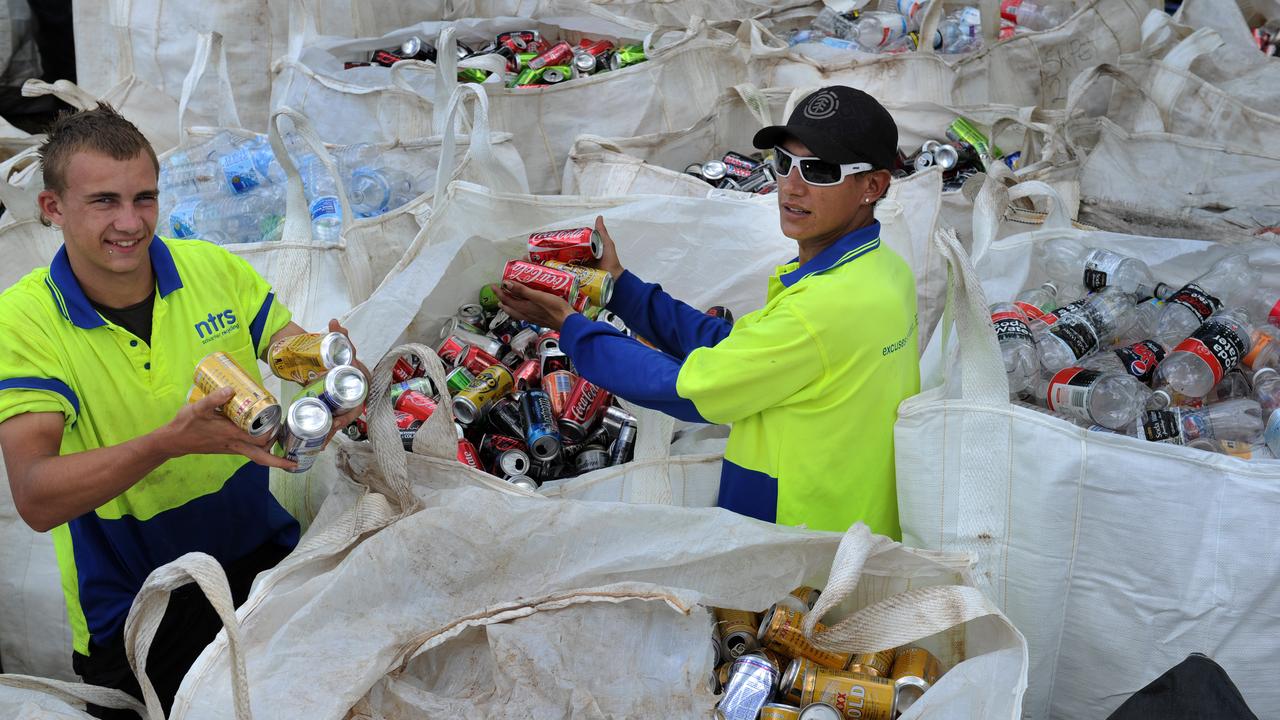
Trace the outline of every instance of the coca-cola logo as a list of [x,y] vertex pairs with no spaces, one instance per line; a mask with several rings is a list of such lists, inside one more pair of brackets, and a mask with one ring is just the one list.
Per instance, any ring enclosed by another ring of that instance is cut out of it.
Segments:
[[529,239],[529,244],[545,247],[552,244],[564,243],[569,244],[576,244],[589,240],[591,229],[560,230],[534,234]]
[[555,290],[570,288],[575,279],[572,274],[529,263],[513,263],[508,266],[507,279],[527,285],[540,285]]
[[580,392],[578,392],[571,407],[572,417],[579,418],[585,418],[589,413],[591,408],[602,389],[592,384],[584,384]]

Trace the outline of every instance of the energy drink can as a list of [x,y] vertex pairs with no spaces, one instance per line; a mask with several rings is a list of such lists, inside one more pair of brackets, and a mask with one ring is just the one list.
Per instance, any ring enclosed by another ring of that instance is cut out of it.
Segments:
[[275,376],[304,386],[336,366],[352,364],[355,353],[347,337],[340,332],[324,333],[305,333],[284,338],[272,344],[267,351],[267,362]]
[[458,367],[450,371],[446,377],[446,383],[448,391],[450,395],[455,395],[468,387],[474,380],[475,374],[465,367]]
[[[761,645],[793,658],[806,658],[823,667],[841,670],[847,667],[852,659],[851,655],[820,650],[805,637],[802,630],[804,615],[784,607],[774,605],[765,615],[759,629],[758,638]],[[815,632],[822,632],[826,627],[819,623],[815,626]]]
[[544,68],[533,68],[526,65],[509,81],[508,88],[513,88],[537,86],[541,83]]
[[476,375],[495,365],[502,365],[501,361],[496,357],[480,348],[473,346],[469,346],[457,357],[457,365],[466,369]]
[[465,438],[460,438],[458,442],[457,459],[462,463],[478,470],[483,470],[479,455],[474,446],[470,441]]
[[313,382],[301,391],[300,396],[317,398],[324,402],[335,416],[340,416],[360,408],[365,402],[368,391],[368,383],[363,372],[351,365],[342,365],[332,369],[324,377]]
[[520,404],[526,444],[533,459],[544,463],[557,459],[561,448],[561,438],[555,422],[550,399],[546,393],[540,390],[530,390],[523,393]]
[[282,427],[281,436],[279,440],[283,458],[297,463],[297,467],[289,472],[300,473],[308,471],[314,464],[316,458],[326,443],[332,427],[332,415],[329,407],[324,401],[313,397],[304,397],[295,401],[290,407]]
[[533,388],[540,388],[542,378],[540,364],[539,360],[531,358],[522,362],[513,373],[515,388],[522,391]]
[[389,391],[390,398],[393,404],[397,403],[403,393],[411,391],[418,393],[431,398],[437,394],[433,384],[428,378],[422,377],[420,378],[414,378],[392,385]]
[[818,667],[810,667],[801,681],[801,706],[806,707],[815,703],[825,703],[832,706],[845,718],[859,718],[863,720],[893,720],[896,714],[895,709],[896,689],[893,681],[854,673],[840,672]]
[[722,656],[732,660],[757,650],[759,646],[757,635],[759,627],[758,616],[753,612],[731,609],[713,608],[717,623],[717,628],[721,641]]
[[457,366],[459,358],[468,347],[466,343],[460,339],[455,337],[446,337],[436,349],[437,354],[446,367],[450,367]]
[[893,668],[896,652],[893,648],[875,653],[865,653],[854,655],[847,669],[849,671],[884,678],[889,677]]
[[569,394],[559,420],[562,435],[569,442],[580,442],[586,438],[612,400],[612,395],[600,387],[578,376]]
[[601,258],[604,247],[602,236],[592,228],[580,228],[550,231],[531,234],[528,239],[527,244],[529,259],[533,262],[543,263],[551,260],[567,263],[576,263],[587,262]]
[[403,447],[406,452],[412,452],[413,448],[413,443],[416,437],[418,431],[422,425],[422,421],[415,420],[412,424],[403,428],[399,428],[399,432]]
[[458,421],[466,425],[471,425],[482,418],[490,405],[499,398],[510,393],[513,387],[513,379],[509,370],[500,364],[495,363],[477,375],[473,381],[467,388],[456,395],[453,400],[453,410]]
[[644,52],[643,46],[634,44],[630,45],[625,45],[620,47],[610,55],[609,64],[611,70],[617,70],[621,69],[644,62],[647,58]]
[[1004,156],[1003,151],[999,148],[969,120],[963,117],[957,117],[946,129],[945,134],[951,140],[964,143],[972,147],[981,158],[999,159]]
[[407,414],[419,421],[425,422],[434,412],[437,406],[436,402],[430,397],[414,391],[404,391],[395,402],[394,409]]
[[773,691],[779,676],[778,668],[767,658],[761,655],[747,654],[736,659],[733,664],[731,673],[722,698],[717,706],[716,717],[720,720],[756,720],[764,706],[772,699]]
[[195,368],[193,380],[195,386],[204,396],[224,387],[231,387],[234,392],[233,396],[222,408],[223,414],[239,427],[254,437],[261,437],[275,431],[281,419],[281,408],[276,399],[260,385],[226,353],[221,351],[205,356]]
[[558,269],[524,261],[515,260],[507,262],[502,276],[504,281],[522,284],[530,288],[555,295],[572,304],[579,293],[577,276],[573,273]]
[[770,703],[762,708],[759,716],[759,720],[799,720],[801,711],[797,706],[775,703]]
[[541,379],[541,388],[547,394],[550,401],[553,414],[556,418],[560,418],[564,413],[570,395],[578,378],[572,373],[566,370],[555,370],[543,375]]
[[519,438],[524,438],[524,431],[519,399],[520,391],[504,397],[500,398],[491,405],[488,415],[488,420],[494,429],[503,434]]
[[578,474],[584,474],[608,467],[609,458],[608,454],[603,447],[597,446],[587,446],[580,451],[575,459],[575,468]]
[[631,457],[636,437],[637,429],[636,424],[623,424],[620,429],[616,438],[610,448],[610,466],[615,466],[623,464]]
[[587,297],[591,304],[601,307],[607,306],[612,294],[614,283],[613,277],[608,271],[552,260],[548,260],[543,263],[545,267],[573,274],[577,280],[578,292]]

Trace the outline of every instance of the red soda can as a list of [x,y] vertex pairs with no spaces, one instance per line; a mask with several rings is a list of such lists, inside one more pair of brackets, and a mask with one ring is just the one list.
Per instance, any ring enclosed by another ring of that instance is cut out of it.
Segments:
[[567,406],[569,397],[578,378],[572,373],[566,370],[556,370],[543,375],[541,385],[543,390],[550,398],[553,415],[557,418],[561,417]]
[[543,378],[553,372],[557,371],[570,369],[570,362],[568,356],[558,349],[558,347],[548,349],[540,354],[539,358],[541,374]]
[[580,294],[572,304],[572,306],[575,311],[580,313],[585,311],[589,304],[589,298],[584,294]]
[[602,237],[592,228],[578,228],[530,234],[527,244],[530,261],[541,263],[551,259],[568,263],[580,263],[598,259],[602,256],[604,247]]
[[429,397],[421,393],[410,390],[402,393],[394,405],[395,409],[407,413],[416,419],[425,422],[436,409],[436,402]]
[[611,393],[579,376],[572,389],[559,420],[562,437],[568,442],[579,442],[587,437],[591,429],[599,419],[612,400]]
[[552,46],[544,52],[540,54],[529,63],[529,67],[533,69],[539,69],[551,65],[569,65],[573,57],[573,47],[566,41],[561,41]]
[[527,453],[527,447],[521,439],[512,436],[495,433],[487,433],[482,438],[479,447],[479,457],[488,466],[492,466],[495,461],[500,454],[509,450],[518,450]]
[[420,365],[417,362],[416,357],[412,363],[404,357],[399,357],[392,369],[392,378],[393,382],[398,383],[404,382],[412,378],[423,376],[424,372]]
[[462,463],[478,470],[483,470],[479,454],[475,447],[470,441],[465,438],[460,438],[458,442],[458,447],[457,458]]
[[465,342],[456,337],[450,336],[443,340],[436,350],[438,355],[443,363],[448,367],[454,367],[458,365],[458,359],[468,346]]
[[540,360],[533,358],[524,361],[519,365],[513,373],[514,382],[514,386],[517,391],[522,391],[530,389],[536,389],[540,387],[541,377],[541,373]]
[[602,55],[615,47],[612,41],[605,39],[592,41],[584,38],[579,42],[579,51],[597,57]]
[[[399,429],[406,429],[415,422],[421,422],[410,413],[399,410],[394,410],[397,427]],[[367,436],[367,424],[363,429]]]
[[402,57],[386,50],[379,50],[374,52],[371,58],[372,62],[382,66],[389,67],[405,59]]
[[544,353],[551,349],[558,350],[560,346],[559,342],[560,338],[560,334],[556,331],[552,330],[547,330],[537,336],[537,351],[539,355]]
[[508,262],[504,268],[503,280],[522,284],[534,289],[558,296],[572,303],[578,293],[578,278],[572,273],[545,267],[537,264],[518,260]]
[[494,365],[500,365],[505,366],[496,358],[477,347],[472,346],[468,346],[457,359],[457,365],[466,368],[474,374],[478,374],[482,372],[486,369]]
[[410,391],[419,393],[428,397],[435,395],[435,390],[431,381],[423,376],[419,378],[412,378],[403,382],[397,383],[390,388],[390,394],[393,406],[405,392]]

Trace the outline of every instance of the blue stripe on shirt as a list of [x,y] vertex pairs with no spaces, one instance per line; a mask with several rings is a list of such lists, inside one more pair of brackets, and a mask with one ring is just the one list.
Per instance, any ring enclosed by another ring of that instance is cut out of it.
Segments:
[[629,271],[624,271],[615,284],[608,308],[620,317],[634,333],[648,340],[664,352],[682,360],[696,348],[716,345],[729,334],[733,326],[724,319],[712,317],[673,298],[657,284],[646,283]]
[[706,422],[692,402],[677,395],[676,385],[682,362],[667,354],[650,348],[620,332],[609,323],[592,321],[581,314],[572,314],[560,329],[560,347],[569,356],[580,375],[620,397],[636,404],[691,422]]
[[8,389],[27,389],[51,391],[60,394],[69,401],[77,415],[80,411],[78,396],[66,383],[58,379],[51,378],[18,377],[0,380],[0,391]]
[[746,469],[726,459],[722,464],[719,497],[716,505],[739,514],[771,522],[776,522],[778,489],[778,480],[764,473]]
[[251,322],[250,326],[251,340],[254,347],[255,353],[261,355],[262,350],[260,343],[265,327],[274,299],[274,292],[269,292],[258,312]]

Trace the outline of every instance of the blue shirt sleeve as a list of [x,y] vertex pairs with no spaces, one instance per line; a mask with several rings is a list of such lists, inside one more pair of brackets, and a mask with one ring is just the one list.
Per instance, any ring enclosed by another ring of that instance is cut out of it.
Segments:
[[696,348],[714,346],[728,335],[733,326],[724,319],[712,317],[673,298],[657,284],[646,283],[629,271],[624,271],[615,284],[613,293],[607,308],[619,316],[634,333],[648,340],[663,351],[681,360]]
[[708,422],[699,413],[693,403],[679,396],[675,388],[682,363],[666,353],[650,348],[620,332],[608,323],[592,321],[579,313],[570,316],[560,329],[560,345],[582,377],[631,402],[691,422]]

